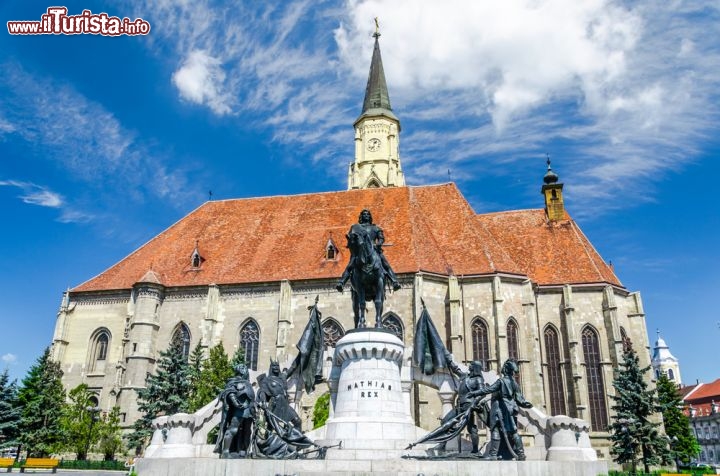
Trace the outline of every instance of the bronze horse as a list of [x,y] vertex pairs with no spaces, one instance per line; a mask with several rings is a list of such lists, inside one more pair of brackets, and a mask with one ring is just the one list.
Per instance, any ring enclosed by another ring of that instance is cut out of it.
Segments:
[[382,314],[384,303],[384,270],[381,259],[364,227],[359,224],[354,224],[346,236],[349,249],[351,253],[350,266],[352,270],[350,281],[352,289],[351,293],[355,324],[356,328],[367,328],[365,317],[365,302],[374,301],[376,313],[375,328],[382,328]]

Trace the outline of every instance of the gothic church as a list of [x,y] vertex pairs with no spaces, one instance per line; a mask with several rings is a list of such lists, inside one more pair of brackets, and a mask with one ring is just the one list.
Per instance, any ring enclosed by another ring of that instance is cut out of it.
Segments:
[[[384,250],[403,287],[387,296],[383,320],[405,343],[408,366],[422,298],[456,361],[480,360],[495,371],[509,356],[519,361],[521,384],[526,397],[548,415],[564,414],[590,421],[594,437],[603,438],[609,419],[614,368],[621,358],[624,339],[632,339],[643,366],[651,364],[641,294],[627,290],[565,210],[562,184],[550,165],[539,187],[538,209],[476,214],[454,182],[429,186],[406,186],[400,158],[400,121],[391,108],[377,35],[361,114],[355,122],[354,161],[349,165],[347,191],[284,196],[208,201],[110,268],[65,293],[58,314],[52,346],[52,357],[61,363],[67,390],[86,382],[104,410],[119,405],[125,427],[138,418],[136,393],[154,367],[159,351],[166,349],[174,335],[183,338],[188,352],[200,341],[209,347],[221,342],[230,354],[241,347],[253,371],[266,372],[271,357],[285,361],[296,356],[295,346],[307,321],[307,309],[318,294],[327,346],[331,347],[354,323],[349,295],[336,292],[335,285],[350,257],[343,237],[362,209],[368,208],[392,245]],[[411,387],[413,414],[417,424],[430,430],[447,409],[453,397],[416,382]],[[315,399],[326,390],[322,385],[311,396],[298,393],[295,404],[308,429]]]

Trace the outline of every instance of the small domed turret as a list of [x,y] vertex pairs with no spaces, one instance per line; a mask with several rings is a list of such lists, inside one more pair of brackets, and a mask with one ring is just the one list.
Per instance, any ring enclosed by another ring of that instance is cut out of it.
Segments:
[[559,176],[551,169],[550,160],[550,159],[548,155],[547,162],[547,171],[543,179],[544,183],[547,184],[552,184],[556,183],[559,179]]

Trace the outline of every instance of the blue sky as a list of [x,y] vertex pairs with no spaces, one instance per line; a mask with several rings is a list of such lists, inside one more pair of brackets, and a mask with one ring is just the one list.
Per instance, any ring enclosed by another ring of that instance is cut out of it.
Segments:
[[373,17],[380,17],[382,54],[393,108],[402,121],[401,158],[409,185],[455,181],[478,213],[542,207],[540,189],[546,152],[564,184],[567,208],[628,289],[642,291],[651,341],[658,327],[680,363],[684,382],[720,378],[715,348],[720,337],[720,315],[715,301],[720,285],[720,200],[716,197],[720,71],[720,8],[716,2],[525,1],[509,0],[501,2],[392,0],[245,2],[137,0],[123,2],[71,1],[63,3],[73,15],[83,11],[146,19],[152,26],[148,36],[42,35],[13,37],[4,26],[10,20],[38,20],[51,4],[30,0],[4,2],[0,7],[0,200],[4,217],[0,241],[5,257],[0,262],[0,364],[20,379],[51,340],[62,292],[100,273],[208,199],[209,189],[217,199],[345,190],[346,168],[354,153],[352,123],[360,112],[372,48]]

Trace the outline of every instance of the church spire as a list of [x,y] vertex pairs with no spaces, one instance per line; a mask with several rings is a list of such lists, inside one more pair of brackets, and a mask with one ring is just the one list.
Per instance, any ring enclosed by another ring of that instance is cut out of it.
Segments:
[[374,35],[375,41],[371,63],[362,110],[362,115],[373,109],[383,109],[388,111],[392,111],[382,61],[379,44],[380,33],[377,18],[375,18],[376,28]]
[[376,188],[405,185],[399,157],[399,143],[400,121],[392,111],[379,45],[379,25],[376,17],[375,22],[374,47],[361,114],[355,122],[355,158],[348,169],[348,189]]

